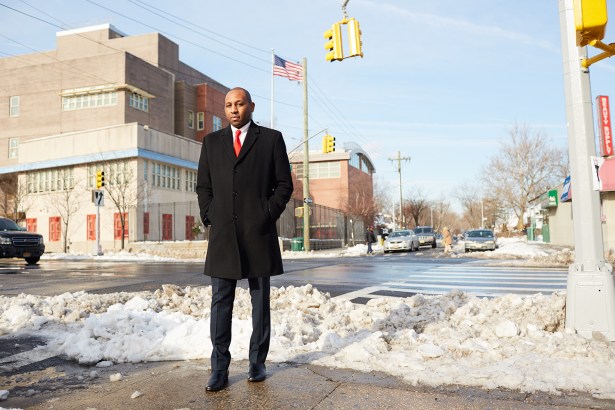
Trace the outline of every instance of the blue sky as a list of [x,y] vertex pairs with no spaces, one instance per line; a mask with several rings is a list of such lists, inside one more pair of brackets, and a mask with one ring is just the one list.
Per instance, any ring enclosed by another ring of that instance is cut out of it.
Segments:
[[[310,136],[327,127],[340,148],[346,142],[355,142],[368,152],[376,166],[375,180],[397,199],[399,175],[390,159],[399,153],[412,159],[402,165],[403,192],[419,191],[429,199],[449,198],[454,205],[454,195],[462,184],[476,184],[490,157],[497,154],[500,141],[508,139],[511,126],[522,123],[547,134],[553,144],[567,148],[567,140],[558,1],[446,0],[428,2],[411,0],[349,0],[347,14],[361,22],[364,57],[336,62],[325,61],[323,32],[342,17],[340,0],[282,1],[237,0],[233,2],[180,0],[175,2],[148,0],[165,18],[148,12],[137,0],[0,0],[3,4],[68,29],[109,22],[128,36],[159,31],[180,45],[180,59],[227,86],[241,86],[251,90],[256,106],[254,120],[264,125],[270,124],[271,68],[271,49],[287,60],[298,62],[307,57],[308,68]],[[0,56],[55,49],[55,34],[59,28],[0,6]],[[278,76],[275,80],[275,126],[283,132],[289,148],[299,145],[303,137],[303,87]],[[592,95],[613,95],[615,60],[606,60],[591,66]],[[312,139],[311,148],[319,150],[322,134]],[[607,30],[606,43],[615,41],[614,31]],[[168,13],[182,19],[179,25],[172,23]],[[607,2],[615,11],[615,0]]]

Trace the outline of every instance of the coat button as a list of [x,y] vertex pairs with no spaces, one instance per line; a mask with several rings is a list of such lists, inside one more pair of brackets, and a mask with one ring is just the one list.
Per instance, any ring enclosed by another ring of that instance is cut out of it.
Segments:
[[238,169],[234,169],[234,173],[236,174],[240,171]]
[[238,216],[237,215],[233,215],[233,219],[236,220],[238,219]]
[[233,196],[238,196],[238,193],[237,192],[233,192]]

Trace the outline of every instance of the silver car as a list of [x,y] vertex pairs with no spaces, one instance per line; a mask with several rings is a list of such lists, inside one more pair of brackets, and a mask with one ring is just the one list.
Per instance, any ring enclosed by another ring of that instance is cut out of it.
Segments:
[[490,250],[492,251],[496,249],[496,239],[493,231],[486,229],[477,229],[465,232],[465,252],[476,250]]
[[399,230],[391,232],[384,242],[384,253],[395,251],[409,251],[411,252],[419,249],[419,239],[413,230]]

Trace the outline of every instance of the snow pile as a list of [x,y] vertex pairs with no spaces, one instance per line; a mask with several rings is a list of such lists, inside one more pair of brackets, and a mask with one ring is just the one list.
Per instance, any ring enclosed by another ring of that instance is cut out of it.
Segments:
[[[563,330],[565,297],[561,295],[521,297],[512,295],[490,299],[478,299],[459,291],[437,296],[418,295],[408,298],[371,300],[365,305],[354,304],[342,298],[332,298],[308,285],[302,287],[272,288],[272,342],[268,360],[275,362],[313,363],[331,367],[384,372],[398,376],[414,384],[428,385],[455,384],[489,388],[507,388],[530,392],[541,391],[556,393],[566,390],[588,391],[597,397],[615,399],[615,344],[596,340],[590,340]],[[211,302],[211,288],[180,288],[171,284],[153,292],[125,293],[97,295],[80,292],[52,297],[21,295],[12,298],[0,297],[0,329],[4,332],[31,333],[49,340],[47,348],[56,354],[64,354],[82,363],[115,362],[132,362],[208,358],[211,352],[209,337],[209,306]],[[249,292],[238,287],[234,310],[232,354],[234,360],[247,360],[251,325],[251,310]]]

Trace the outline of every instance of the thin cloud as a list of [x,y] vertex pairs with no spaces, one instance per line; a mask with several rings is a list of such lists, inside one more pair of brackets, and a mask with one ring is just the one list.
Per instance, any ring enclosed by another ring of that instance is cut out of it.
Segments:
[[390,12],[396,16],[401,16],[414,22],[434,27],[439,30],[445,29],[460,31],[485,38],[498,38],[513,42],[544,49],[552,52],[561,53],[561,48],[549,42],[532,37],[523,33],[512,31],[496,26],[489,26],[476,24],[468,21],[435,14],[416,12],[397,6],[380,2],[365,0],[359,0],[360,3],[378,10]]

